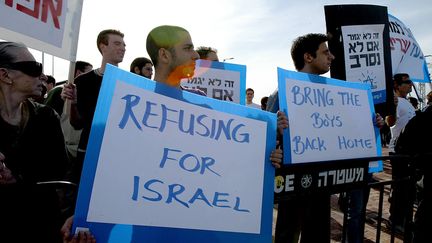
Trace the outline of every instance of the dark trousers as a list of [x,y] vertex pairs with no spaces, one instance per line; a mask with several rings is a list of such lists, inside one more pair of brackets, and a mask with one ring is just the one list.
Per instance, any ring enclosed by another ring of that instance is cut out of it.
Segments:
[[430,231],[430,222],[428,222],[431,218],[430,205],[426,205],[429,204],[428,199],[424,200],[420,203],[415,216],[414,226],[413,243],[427,243],[431,241],[430,236],[429,229]]
[[432,218],[432,194],[430,184],[429,182],[431,174],[429,171],[428,173],[424,175],[424,197],[420,203],[415,215],[414,226],[413,243],[427,243],[431,242],[430,231],[431,227],[430,226],[430,221]]
[[62,223],[60,216],[60,211],[58,203],[58,198],[55,190],[42,185],[22,184],[17,183],[12,185],[1,185],[0,192],[1,197],[0,204],[1,211],[0,216],[0,242],[5,243],[37,242],[58,243],[62,242],[60,231]]
[[313,195],[293,198],[279,203],[278,208],[278,213],[276,225],[275,243],[289,243],[298,242],[301,233],[301,243],[330,243],[330,195],[326,194],[322,194],[320,195]]
[[415,183],[410,180],[406,180],[399,182],[397,181],[402,180],[414,176],[414,170],[409,166],[409,162],[405,160],[391,159],[392,171],[392,179],[398,182],[392,185],[392,190],[390,204],[390,219],[393,226],[399,226],[404,228],[407,221],[407,216],[412,212],[416,189],[415,187]]
[[364,242],[364,232],[365,218],[366,208],[369,196],[370,190],[367,186],[367,188],[362,188],[353,190],[347,193],[347,207],[344,212],[347,214],[346,231],[346,239],[345,239],[347,243],[360,243]]

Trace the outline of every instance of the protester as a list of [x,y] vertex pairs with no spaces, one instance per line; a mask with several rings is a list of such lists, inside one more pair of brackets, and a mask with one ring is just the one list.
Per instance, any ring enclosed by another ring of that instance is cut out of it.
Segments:
[[[415,214],[413,236],[413,243],[426,243],[430,242],[430,236],[429,232],[430,228],[430,222],[428,222],[432,217],[432,208],[431,202],[432,198],[431,185],[431,171],[426,164],[430,163],[430,158],[432,154],[432,146],[430,138],[432,137],[432,129],[428,129],[432,123],[432,110],[429,109],[415,116],[409,121],[400,135],[395,148],[395,152],[398,154],[410,155],[411,159],[410,164],[416,169],[420,171],[423,176],[423,198],[420,203]],[[403,210],[412,210],[412,207]],[[413,190],[410,194],[414,194]]]
[[[64,101],[61,96],[61,93],[63,89],[63,84],[64,84],[68,81],[59,82],[59,83],[63,83],[62,85],[58,85],[48,92],[47,96],[44,102],[45,105],[49,106],[55,110],[61,117],[62,113],[63,115]],[[74,74],[74,78],[84,73],[86,73],[92,70],[93,66],[89,63],[84,61],[76,61],[75,66]]]
[[410,102],[415,109],[417,111],[419,107],[419,103],[417,98],[413,97],[408,97],[409,102]]
[[[275,242],[298,242],[300,238],[302,243],[330,242],[330,193],[323,193],[300,197],[295,197],[279,203],[278,208],[278,213],[276,225]],[[319,34],[309,34],[297,38],[294,42],[291,50],[291,54],[296,68],[299,72],[321,75],[329,71],[331,63],[334,57],[329,50],[326,43],[328,39],[325,35]],[[277,91],[268,98],[267,110],[275,112],[279,110],[278,92]]]
[[[125,50],[124,34],[118,30],[108,29],[100,32],[97,38],[97,47],[102,56],[102,60],[101,67],[93,70],[81,75],[76,78],[74,84],[66,84],[64,87],[61,95],[63,99],[67,99],[71,101],[70,121],[75,129],[83,129],[82,132],[78,148],[78,154],[76,166],[73,173],[72,180],[75,182],[79,183],[81,173],[88,141],[92,122],[101,85],[106,64],[111,64],[117,66],[122,62],[126,49]],[[73,221],[70,219],[65,224],[63,232],[67,232],[72,225],[69,221]],[[72,241],[77,239],[72,238]]]
[[[180,83],[181,79],[193,76],[195,67],[195,62],[198,58],[198,55],[194,48],[189,32],[182,27],[165,25],[154,28],[148,35],[146,47],[149,55],[155,66],[155,81],[175,88],[205,96],[203,92],[197,89],[189,89],[181,86]],[[277,168],[279,168],[282,162],[282,149],[275,149],[271,154],[270,159],[271,163]],[[70,230],[71,230],[73,218],[72,217],[67,220],[62,229],[63,237],[68,240]],[[285,115],[278,120],[278,128],[282,129],[287,127],[287,120]],[[87,239],[82,242],[93,242],[91,235],[85,235],[80,234],[80,239]]]
[[143,76],[149,79],[151,79],[153,74],[153,64],[150,59],[143,57],[139,57],[134,59],[130,66],[130,72]]
[[[60,230],[61,222],[58,197],[56,191],[37,184],[39,182],[63,180],[67,165],[67,159],[63,137],[58,117],[53,109],[29,100],[30,97],[41,95],[43,83],[47,78],[43,73],[43,68],[41,63],[36,62],[33,56],[23,44],[11,42],[0,42],[0,159],[0,207],[2,211],[0,218],[0,242],[34,242],[35,237],[42,239],[46,242],[61,242]],[[46,152],[49,147],[49,153]]]
[[109,29],[100,32],[97,38],[97,47],[102,56],[102,62],[100,67],[91,71],[81,75],[76,78],[74,84],[66,84],[63,89],[62,94],[62,98],[71,100],[70,119],[71,125],[76,129],[83,129],[81,135],[78,150],[76,167],[74,168],[73,181],[79,183],[81,172],[86,150],[93,118],[106,64],[111,64],[115,66],[122,62],[126,51],[125,47],[126,45],[123,39],[124,34],[117,30]]
[[[57,86],[50,91],[45,101],[45,105],[49,106],[55,110],[61,117],[61,125],[69,158],[72,164],[75,164],[76,162],[78,150],[78,146],[81,134],[82,129],[76,129],[71,126],[69,120],[69,115],[67,112],[63,112],[67,107],[64,106],[64,101],[61,96],[61,93],[63,89],[63,85]],[[90,63],[82,61],[78,61],[75,63],[75,67],[74,76],[75,78],[82,74],[90,71],[93,67]]]
[[[275,242],[298,242],[300,238],[302,243],[313,242],[330,242],[330,193],[324,191],[309,195],[297,195],[278,204],[278,215],[276,225]],[[332,62],[334,58],[327,46],[327,36],[320,34],[307,34],[307,35],[299,37],[294,41],[291,51],[291,55],[293,59],[296,69],[300,72],[319,75],[323,74],[329,71]],[[358,237],[357,232],[363,232],[361,229],[352,227],[353,225],[358,224],[359,217],[353,217],[355,212],[359,214],[356,210],[361,210],[361,206],[353,207],[357,205],[364,205],[364,200],[353,200],[349,211],[351,215],[351,219],[348,223],[348,229],[351,225],[351,231],[354,237]],[[278,92],[277,91],[269,97],[267,104],[267,110],[275,112],[279,110]],[[374,122],[378,127],[382,126],[384,122],[381,116],[377,114]],[[361,192],[361,196],[367,199],[367,195],[365,195]]]
[[[405,73],[394,74],[395,92],[397,97],[396,118],[394,125],[390,126],[391,132],[391,140],[389,146],[389,152],[392,156],[395,153],[394,148],[398,139],[399,135],[406,125],[416,114],[415,107],[408,101],[407,96],[412,90],[413,82],[409,79],[409,75]],[[415,190],[407,183],[395,183],[392,188],[390,203],[390,216],[389,220],[391,223],[391,227],[399,233],[403,233],[407,221],[406,214],[408,208],[412,208],[413,198],[409,196],[412,189]],[[391,160],[392,170],[392,179],[398,181],[410,175],[409,172],[409,164],[402,160],[393,159]]]
[[422,111],[423,111],[423,112],[428,110],[431,109],[432,109],[431,106],[432,108],[432,91],[430,91],[427,95],[427,103],[425,107],[424,107]]
[[40,88],[42,88],[41,95],[37,95],[30,97],[31,100],[37,103],[42,104],[44,103],[45,98],[47,90],[47,89],[44,83],[43,83],[42,87]]
[[254,108],[261,109],[261,106],[257,104],[253,103],[254,94],[254,90],[251,88],[247,88],[246,91],[246,106]]
[[47,93],[51,91],[56,85],[56,80],[53,76],[49,75],[45,75],[47,76],[47,80],[44,83],[47,89]]
[[409,75],[405,73],[399,73],[394,75],[393,79],[395,84],[395,97],[397,97],[397,101],[396,103],[397,107],[396,112],[396,117],[394,123],[390,124],[391,134],[392,137],[390,142],[389,149],[390,152],[394,152],[394,147],[400,133],[405,126],[411,118],[415,116],[415,109],[412,105],[407,98],[407,96],[412,90],[413,84],[411,80],[409,79]]
[[163,83],[178,89],[190,91],[196,93],[205,95],[203,92],[197,89],[186,89],[179,84],[182,78],[191,78],[194,74],[195,66],[195,62],[199,57],[198,53],[194,50],[194,46],[191,39],[189,32],[181,27],[164,25],[154,28],[148,35],[146,45],[147,51],[155,67],[155,74],[154,79],[156,82]]
[[419,102],[417,98],[413,97],[408,97],[409,102],[410,102],[415,109],[415,111],[416,115],[420,113],[422,111],[419,108]]
[[[198,94],[205,96],[205,93],[198,89],[190,89],[180,86],[181,79],[193,76],[195,67],[195,62],[198,58],[198,55],[194,48],[189,32],[181,27],[164,25],[155,28],[148,34],[147,41],[147,51],[155,66],[155,81],[171,86],[175,88]],[[271,154],[270,159],[273,165],[277,168],[279,168],[282,162],[282,149],[275,149]],[[279,111],[278,128],[281,130],[287,127],[288,121],[284,113]]]
[[211,47],[207,47],[201,46],[197,48],[197,51],[200,57],[199,59],[202,59],[211,61],[215,61],[219,62],[219,59],[217,54],[217,50]]
[[261,103],[261,108],[262,110],[266,110],[267,106],[268,96],[264,96],[263,98],[262,96]]

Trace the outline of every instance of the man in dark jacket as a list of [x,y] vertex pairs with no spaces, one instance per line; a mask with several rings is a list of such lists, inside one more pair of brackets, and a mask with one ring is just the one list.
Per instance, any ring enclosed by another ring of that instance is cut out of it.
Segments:
[[398,154],[410,155],[412,158],[411,164],[424,175],[423,182],[424,197],[419,206],[415,215],[414,230],[414,237],[413,242],[416,243],[430,242],[427,224],[430,224],[426,221],[432,218],[431,209],[431,199],[432,195],[430,181],[431,171],[426,169],[428,163],[432,154],[432,144],[430,139],[432,138],[432,130],[428,127],[432,122],[432,109],[419,114],[410,120],[401,134],[396,144],[395,151]]

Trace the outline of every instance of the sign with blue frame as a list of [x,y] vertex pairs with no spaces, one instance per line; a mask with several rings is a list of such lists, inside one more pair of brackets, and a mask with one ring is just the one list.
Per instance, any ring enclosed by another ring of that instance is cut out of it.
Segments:
[[196,63],[195,75],[189,79],[183,79],[181,83],[183,87],[196,88],[205,92],[207,96],[216,99],[228,101],[244,105],[245,103],[246,81],[246,66],[244,65],[234,64],[222,62],[215,62],[199,59]]
[[[381,155],[380,136],[379,130],[373,123],[375,116],[372,96],[369,85],[349,82],[298,72],[289,71],[278,68],[279,98],[281,110],[286,113],[289,121],[289,128],[284,130],[283,142],[284,148],[284,164],[296,164],[380,156]],[[382,162],[372,164],[371,172],[382,169]]]
[[268,159],[275,146],[276,116],[270,113],[229,102],[224,102],[166,86],[108,65],[106,69],[93,122],[78,195],[73,231],[89,229],[100,242],[271,242],[272,220],[274,169]]

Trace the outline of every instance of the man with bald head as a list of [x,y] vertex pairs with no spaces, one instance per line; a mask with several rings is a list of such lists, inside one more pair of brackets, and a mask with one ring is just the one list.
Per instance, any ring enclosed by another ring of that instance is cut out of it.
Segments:
[[185,90],[204,95],[203,92],[196,89],[186,89],[180,85],[181,79],[190,78],[194,75],[195,66],[195,62],[199,57],[198,53],[194,50],[194,46],[189,32],[184,28],[176,26],[162,25],[164,26],[159,26],[150,31],[147,37],[147,41],[146,45],[147,51],[155,67],[154,81],[162,83],[178,89]]

